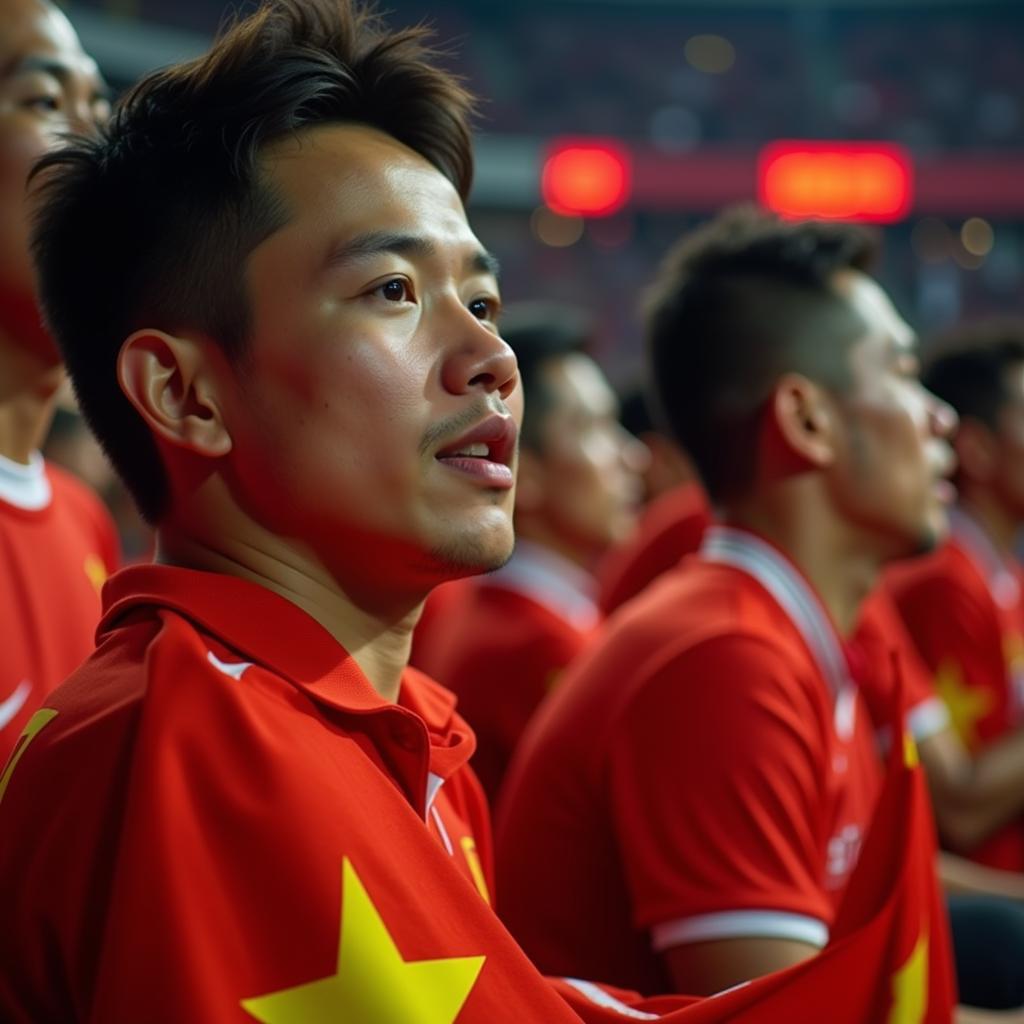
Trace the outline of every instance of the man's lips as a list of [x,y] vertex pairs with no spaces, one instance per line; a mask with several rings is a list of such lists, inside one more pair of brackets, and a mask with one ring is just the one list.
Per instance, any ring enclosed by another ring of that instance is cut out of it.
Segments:
[[512,467],[518,434],[516,423],[510,416],[493,415],[486,418],[451,442],[445,445],[436,453],[435,458],[448,468],[474,478],[487,486],[505,489],[511,488],[514,482]]

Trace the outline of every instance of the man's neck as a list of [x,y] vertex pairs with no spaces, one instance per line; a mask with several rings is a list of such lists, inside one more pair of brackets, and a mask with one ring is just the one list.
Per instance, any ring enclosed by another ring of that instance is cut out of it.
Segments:
[[819,502],[810,487],[804,487],[798,482],[790,482],[771,493],[737,504],[724,519],[729,525],[752,530],[778,547],[810,581],[842,637],[848,637],[855,629],[862,603],[878,581],[881,562],[851,537],[844,524],[838,522],[831,511]]
[[43,443],[52,418],[56,393],[63,378],[63,371],[59,365],[48,364],[35,355],[16,346],[0,335],[0,454],[16,463],[27,464],[31,456]]
[[1005,507],[999,499],[988,490],[971,488],[962,490],[959,502],[960,507],[980,526],[1001,555],[1009,559],[1015,558],[1015,545],[1021,524]]
[[403,673],[408,663],[413,628],[418,620],[425,594],[387,600],[378,594],[350,593],[309,553],[249,523],[247,529],[229,531],[213,540],[200,531],[167,524],[158,529],[156,562],[235,576],[263,586],[301,608],[329,632],[354,659],[378,694],[387,701],[397,701]]

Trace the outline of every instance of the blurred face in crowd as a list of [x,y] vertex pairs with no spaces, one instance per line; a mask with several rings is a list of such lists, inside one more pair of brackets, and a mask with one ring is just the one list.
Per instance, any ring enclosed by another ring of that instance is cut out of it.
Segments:
[[981,483],[990,490],[1010,519],[1024,523],[1024,364],[1018,363],[1007,367],[1003,374],[1004,399],[997,412],[995,430],[990,430],[986,427],[975,425],[988,435],[987,456],[982,473]]
[[360,580],[386,580],[389,588],[431,586],[442,578],[499,567],[511,555],[517,435],[522,403],[514,354],[498,335],[499,293],[495,265],[469,227],[460,198],[451,183],[424,158],[384,133],[359,125],[326,125],[271,145],[263,160],[264,175],[283,201],[288,221],[253,250],[246,268],[253,317],[248,351],[240,366],[221,367],[218,401],[230,441],[226,470],[231,489],[242,509],[280,537],[300,538],[338,578],[361,570]]
[[885,292],[872,278],[851,269],[836,274],[834,287],[854,308],[865,324],[865,334],[849,349],[850,387],[837,398],[837,451],[830,478],[834,505],[883,558],[895,558],[931,549],[948,531],[947,508],[955,494],[948,480],[954,461],[948,438],[957,421],[954,411],[921,386],[913,331],[898,314]]
[[26,201],[26,179],[35,160],[59,141],[62,132],[89,130],[109,116],[109,106],[95,62],[86,56],[70,23],[57,8],[36,0],[0,0],[0,318],[0,329],[8,340],[27,346],[44,358],[56,362],[56,351],[40,327],[33,295],[34,288],[29,249],[29,213]]
[[589,564],[610,545],[625,538],[634,526],[643,491],[642,474],[649,458],[645,447],[618,424],[618,402],[602,371],[592,359],[578,352],[550,359],[540,369],[545,400],[538,450],[523,453],[524,466],[521,486],[527,489],[521,510],[542,524],[544,538],[580,563]]

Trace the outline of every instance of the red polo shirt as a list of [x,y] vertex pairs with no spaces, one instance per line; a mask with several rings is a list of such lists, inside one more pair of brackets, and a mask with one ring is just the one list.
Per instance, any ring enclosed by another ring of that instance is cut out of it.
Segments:
[[[1002,736],[1021,727],[1024,718],[1024,577],[1017,565],[1000,556],[979,525],[961,510],[954,510],[951,539],[934,554],[898,567],[887,576],[890,590],[921,655],[933,675],[934,688],[947,705],[951,721],[970,753],[978,752]],[[1024,872],[1024,822],[1015,820],[993,835],[968,856],[990,866]]]
[[26,723],[44,701],[47,695],[91,653],[100,612],[100,586],[119,561],[118,541],[114,525],[100,501],[83,484],[69,474],[37,457],[29,467],[0,460],[0,765],[7,759]]
[[497,830],[500,912],[531,957],[544,971],[599,976],[646,991],[668,983],[658,954],[677,944],[727,937],[764,936],[799,939],[823,947],[876,804],[880,774],[872,727],[832,623],[808,583],[781,553],[749,533],[715,527],[708,531],[701,557],[671,571],[611,619],[602,635],[572,668],[527,732],[507,779]]
[[[594,984],[545,980],[528,961],[487,904],[491,855],[486,807],[480,787],[466,765],[474,741],[447,692],[413,669],[404,674],[398,703],[383,702],[343,648],[302,610],[260,586],[231,577],[158,566],[126,568],[107,584],[98,650],[31,719],[0,781],[0,1018],[13,1024],[46,1021],[146,1024],[345,1021],[435,1024],[650,1019]],[[689,1001],[660,1000],[664,1010]]]

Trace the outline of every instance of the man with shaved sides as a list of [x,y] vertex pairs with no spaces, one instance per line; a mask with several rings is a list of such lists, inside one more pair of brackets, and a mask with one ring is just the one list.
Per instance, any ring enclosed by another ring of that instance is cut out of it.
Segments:
[[[501,566],[512,552],[513,483],[522,403],[514,356],[496,329],[500,303],[495,263],[469,228],[463,204],[472,179],[468,94],[433,62],[422,30],[390,32],[373,16],[332,0],[278,0],[228,30],[204,58],[150,75],[123,100],[105,131],[80,136],[38,164],[34,244],[47,320],[62,349],[84,414],[158,535],[157,563],[126,568],[105,585],[98,651],[30,717],[0,779],[0,1020],[118,1024],[206,1022],[609,1022],[653,1016],[591,983],[544,980],[491,911],[491,846],[485,798],[469,767],[475,741],[448,692],[406,666],[411,632],[427,592],[440,581]],[[66,60],[67,72],[31,71],[83,120],[90,107],[85,60],[54,40],[44,54]],[[42,372],[57,361],[45,336],[22,359]],[[45,146],[23,145],[20,178]],[[35,99],[18,116],[31,124]]]
[[89,130],[108,116],[109,108],[95,62],[83,52],[74,30],[60,10],[44,0],[0,0],[0,764],[8,758],[22,729],[52,689],[91,652],[100,611],[99,586],[118,560],[115,530],[100,502],[77,480],[44,461],[39,451],[49,426],[63,372],[57,349],[42,323],[35,296],[29,245],[29,212],[25,183],[33,163],[69,130]]

